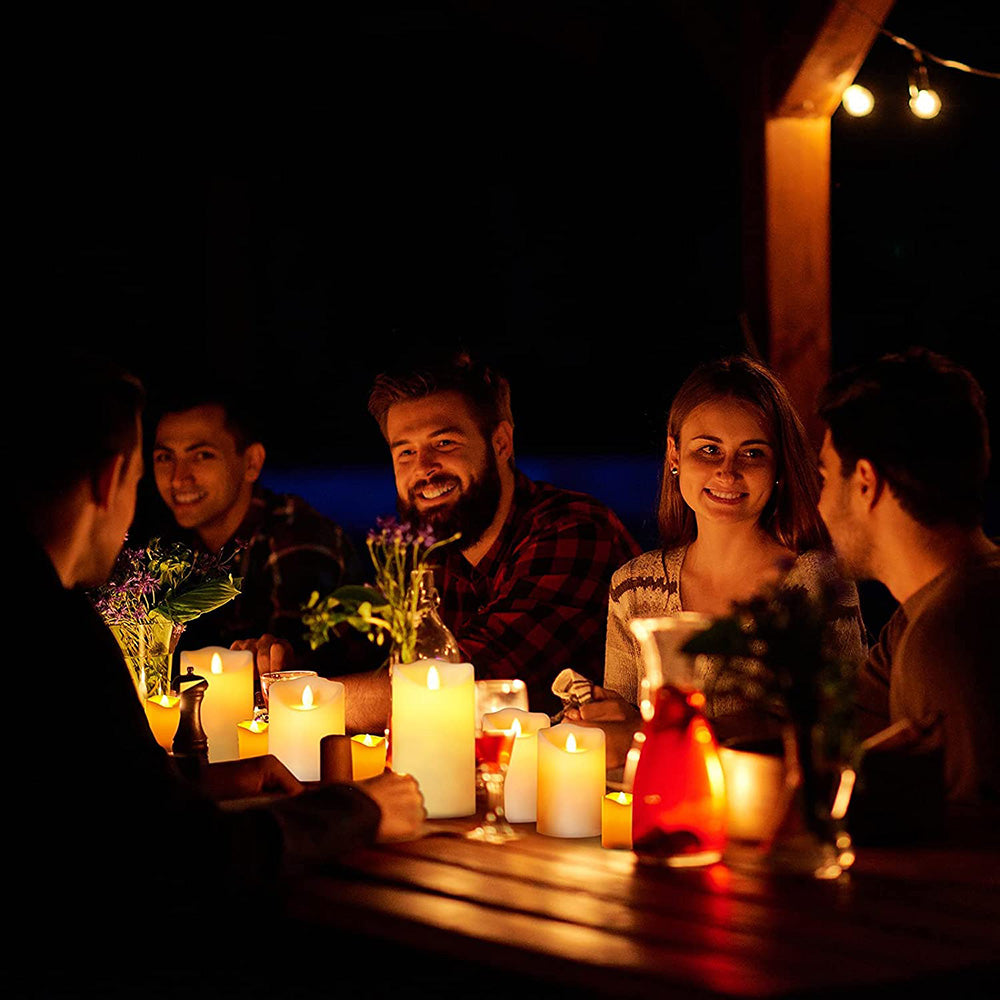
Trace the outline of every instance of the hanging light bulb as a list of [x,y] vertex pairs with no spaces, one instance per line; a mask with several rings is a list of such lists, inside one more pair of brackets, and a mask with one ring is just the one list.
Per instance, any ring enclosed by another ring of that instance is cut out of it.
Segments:
[[930,119],[936,116],[941,110],[941,100],[938,94],[929,87],[927,70],[922,55],[918,50],[913,50],[914,68],[909,81],[909,106],[914,115],[923,119]]
[[844,91],[842,98],[842,104],[845,110],[852,116],[859,117],[868,115],[874,109],[874,97],[870,90],[858,84],[853,84]]
[[924,119],[930,119],[936,116],[941,110],[941,100],[938,94],[933,89],[921,89],[915,90],[911,87],[911,93],[909,104],[911,110],[915,116]]

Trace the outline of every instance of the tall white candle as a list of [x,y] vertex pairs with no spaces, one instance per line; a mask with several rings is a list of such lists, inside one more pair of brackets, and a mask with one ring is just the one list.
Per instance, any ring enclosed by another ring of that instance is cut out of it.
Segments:
[[538,737],[538,731],[551,725],[549,716],[544,713],[533,713],[515,708],[506,708],[495,712],[484,714],[482,721],[483,729],[517,729],[505,782],[505,814],[509,822],[535,822],[537,817]]
[[563,724],[538,731],[538,764],[537,833],[556,837],[579,838],[600,836],[602,828],[602,804],[606,789],[606,764],[605,735],[602,729]]
[[189,666],[209,683],[201,707],[201,720],[208,742],[208,755],[211,762],[239,759],[238,723],[253,716],[253,653],[248,650],[230,650],[223,647],[206,647],[198,650],[183,651],[180,656],[180,673],[185,674]]
[[342,683],[318,677],[304,677],[296,680],[287,680],[270,686],[268,704],[268,740],[269,752],[280,760],[301,781],[320,781],[320,742],[325,735],[345,735],[345,689]]
[[457,664],[434,660],[422,660],[410,664],[392,665],[392,690],[391,761],[394,772],[410,774],[418,781],[429,818],[468,816],[475,814],[475,692],[473,666],[468,663]]

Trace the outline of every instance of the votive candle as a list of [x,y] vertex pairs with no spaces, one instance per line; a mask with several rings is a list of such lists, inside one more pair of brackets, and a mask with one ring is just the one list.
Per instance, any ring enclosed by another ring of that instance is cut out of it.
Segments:
[[172,749],[172,742],[177,729],[180,717],[179,697],[167,695],[161,695],[145,700],[145,713],[152,732],[157,743],[169,753]]
[[241,721],[237,725],[239,758],[244,759],[269,754],[268,723],[261,720],[254,719]]
[[385,770],[386,762],[386,737],[369,734],[351,736],[352,779],[358,781],[377,776]]
[[632,849],[632,794],[624,792],[607,793],[602,801],[602,847],[611,849]]

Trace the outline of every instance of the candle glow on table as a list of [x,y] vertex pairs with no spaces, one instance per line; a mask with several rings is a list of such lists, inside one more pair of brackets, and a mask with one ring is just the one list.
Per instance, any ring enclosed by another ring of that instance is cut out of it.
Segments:
[[238,735],[239,757],[243,759],[269,754],[268,723],[256,719],[239,721],[237,728]]
[[318,781],[320,777],[320,742],[325,735],[345,735],[345,689],[342,683],[318,677],[306,677],[295,680],[287,680],[270,686],[268,705],[268,730],[269,752],[279,759],[301,781]]
[[392,769],[398,773],[411,774],[419,783],[429,819],[474,815],[476,809],[475,706],[474,670],[471,663],[450,663],[434,660],[421,660],[413,663],[392,665]]
[[482,719],[483,729],[515,729],[515,739],[505,783],[505,797],[504,806],[507,820],[512,823],[535,822],[537,818],[538,730],[551,727],[550,717],[544,713],[532,713],[516,708],[506,708],[495,712],[485,714]]
[[602,801],[602,847],[612,849],[632,849],[632,794],[624,792],[608,793]]
[[726,799],[726,826],[727,836],[738,840],[763,841],[772,837],[781,818],[780,810],[785,784],[785,760],[780,756],[719,747],[719,758],[724,776]]
[[172,749],[172,742],[178,726],[180,715],[180,699],[174,696],[162,695],[157,697],[146,699],[145,704],[145,713],[152,732],[158,744],[170,753]]
[[601,835],[602,803],[606,789],[606,762],[605,735],[603,730],[564,723],[537,732],[538,752],[537,832],[544,835],[568,838],[595,837]]
[[231,650],[220,647],[207,647],[198,650],[183,651],[180,656],[180,673],[185,674],[189,666],[209,683],[201,707],[201,720],[208,742],[209,762],[239,759],[238,723],[253,716],[253,653],[248,650]]
[[356,781],[362,780],[379,775],[385,770],[386,762],[386,736],[376,736],[369,734],[351,736],[352,778]]

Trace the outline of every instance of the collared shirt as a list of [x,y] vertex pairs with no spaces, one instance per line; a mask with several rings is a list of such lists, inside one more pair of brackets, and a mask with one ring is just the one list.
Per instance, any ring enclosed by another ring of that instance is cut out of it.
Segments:
[[[233,541],[245,545],[233,565],[233,575],[243,578],[241,593],[234,600],[190,623],[181,642],[182,649],[209,645],[229,646],[234,640],[256,638],[266,633],[288,640],[299,655],[309,649],[301,619],[301,608],[315,590],[323,596],[343,584],[361,579],[353,547],[342,529],[297,496],[276,493],[256,484],[247,514],[223,552],[231,551]],[[183,540],[194,547],[201,547],[198,537],[191,533]]]
[[474,568],[457,549],[445,548],[437,573],[441,615],[480,678],[521,678],[526,682],[532,711],[552,711],[560,706],[550,687],[559,671],[568,666],[599,684],[602,680],[609,584],[614,570],[638,554],[640,549],[615,513],[592,497],[530,480],[518,471],[511,510],[497,540]]

